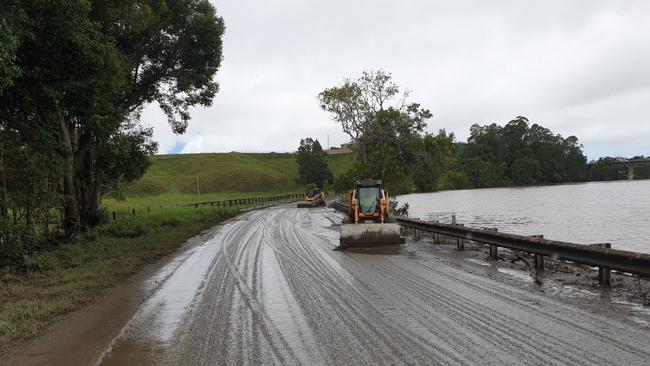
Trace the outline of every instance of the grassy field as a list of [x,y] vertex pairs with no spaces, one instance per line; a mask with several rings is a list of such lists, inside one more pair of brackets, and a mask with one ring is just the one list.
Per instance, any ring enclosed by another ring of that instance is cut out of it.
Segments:
[[[211,198],[218,197],[230,198],[244,194],[248,195],[303,191],[303,185],[299,183],[298,168],[296,161],[296,154],[283,153],[207,153],[205,154],[161,155],[152,157],[152,165],[147,173],[140,179],[127,187],[127,197],[159,196],[169,202],[177,199],[182,201],[193,200],[192,196],[196,197],[196,182],[198,178],[200,196],[212,194]],[[328,165],[336,176],[349,169],[353,162],[352,155],[328,157]]]

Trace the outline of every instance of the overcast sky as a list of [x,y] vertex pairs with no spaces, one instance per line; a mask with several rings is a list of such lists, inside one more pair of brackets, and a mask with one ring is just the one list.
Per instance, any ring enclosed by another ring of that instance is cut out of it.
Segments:
[[172,134],[163,115],[154,104],[143,113],[143,122],[154,127],[161,153],[294,151],[303,137],[317,137],[324,147],[330,135],[330,146],[348,141],[340,129],[318,105],[316,95],[323,89],[341,84],[345,77],[358,77],[363,70],[381,69],[391,72],[395,81],[412,92],[411,99],[430,109],[434,116],[429,122],[429,131],[435,132],[442,127],[454,132],[460,141],[466,141],[471,124],[505,123],[521,114],[563,136],[577,135],[590,159],[605,155],[650,155],[650,0],[595,1],[499,1],[273,0],[212,0],[227,26],[224,42],[224,63],[217,76],[221,89],[211,108],[194,108],[187,134],[180,136]]

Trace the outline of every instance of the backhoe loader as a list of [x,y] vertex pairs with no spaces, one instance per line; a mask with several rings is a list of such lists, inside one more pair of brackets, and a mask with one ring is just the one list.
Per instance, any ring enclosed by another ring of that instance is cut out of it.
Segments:
[[349,191],[349,202],[347,216],[341,225],[340,232],[340,248],[355,247],[368,247],[392,244],[403,244],[405,239],[400,236],[400,226],[393,222],[388,212],[388,196],[380,180],[357,181],[355,189]]
[[320,206],[326,206],[325,199],[325,195],[320,188],[314,188],[309,190],[308,190],[303,201],[299,202],[297,205],[298,208],[306,208]]

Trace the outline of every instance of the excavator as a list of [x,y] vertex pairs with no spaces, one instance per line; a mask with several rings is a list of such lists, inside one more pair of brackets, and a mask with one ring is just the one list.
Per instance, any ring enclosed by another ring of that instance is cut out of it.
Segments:
[[402,244],[406,241],[400,236],[400,226],[392,220],[388,213],[388,195],[380,180],[356,181],[356,186],[349,194],[349,202],[347,215],[340,227],[340,244],[339,249],[350,247],[368,247],[395,244]]
[[324,206],[326,205],[324,192],[319,188],[314,188],[308,190],[303,201],[299,202],[297,205],[298,208],[306,208],[320,206]]

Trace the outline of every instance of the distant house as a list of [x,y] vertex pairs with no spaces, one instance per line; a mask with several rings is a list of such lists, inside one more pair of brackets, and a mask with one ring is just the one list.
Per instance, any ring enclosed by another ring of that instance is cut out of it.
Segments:
[[332,147],[329,149],[325,150],[325,153],[329,155],[333,155],[350,154],[353,152],[352,148],[354,144],[355,143],[349,142],[351,143],[345,143],[340,145],[342,146],[338,147]]

